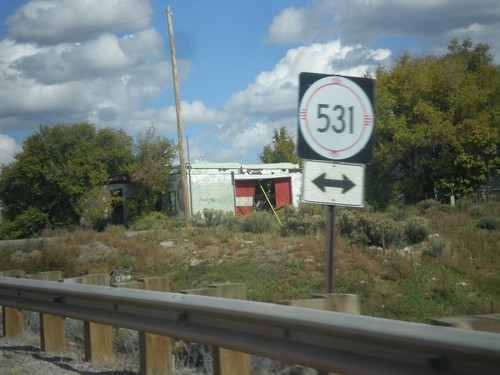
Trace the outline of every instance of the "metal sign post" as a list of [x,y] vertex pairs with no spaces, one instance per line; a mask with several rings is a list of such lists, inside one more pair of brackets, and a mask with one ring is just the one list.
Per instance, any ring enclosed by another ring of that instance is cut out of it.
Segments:
[[303,176],[302,199],[306,202],[327,204],[328,210],[328,217],[326,231],[327,239],[326,244],[325,293],[332,293],[335,288],[335,274],[334,270],[335,258],[335,246],[336,206],[349,206],[362,207],[364,200],[363,188],[365,165],[336,163],[321,161],[303,160]]
[[336,206],[330,205],[328,207],[327,236],[326,255],[326,266],[325,289],[325,293],[332,293],[335,289],[335,275],[334,271],[335,255],[335,240],[336,234],[335,232]]

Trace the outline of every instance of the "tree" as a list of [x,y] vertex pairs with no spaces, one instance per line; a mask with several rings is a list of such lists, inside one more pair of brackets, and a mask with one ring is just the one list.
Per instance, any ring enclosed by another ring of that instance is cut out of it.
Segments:
[[372,204],[382,206],[399,194],[409,203],[437,195],[441,197],[470,195],[491,174],[498,173],[500,163],[499,154],[500,135],[499,131],[500,115],[500,68],[493,65],[488,46],[483,44],[474,45],[469,39],[460,44],[454,39],[449,45],[449,53],[440,57],[430,56],[414,59],[405,54],[394,67],[388,70],[380,68],[377,72],[377,88],[376,107],[377,127],[375,136],[374,163],[367,168],[367,195]]
[[80,225],[87,228],[91,228],[102,231],[111,220],[114,205],[121,201],[121,197],[114,195],[106,190],[105,186],[98,186],[87,192],[80,198],[76,207],[75,208],[76,213],[80,216]]
[[146,135],[135,144],[134,149],[134,162],[131,166],[130,171],[131,181],[139,185],[140,189],[138,196],[138,204],[140,206],[135,208],[137,214],[146,211],[153,211],[165,193],[169,174],[172,168],[172,164],[178,150],[176,144],[171,140],[155,135],[155,129],[152,127],[147,130]]
[[[111,177],[125,174],[132,159],[132,139],[122,130],[104,129],[97,131],[93,125],[84,122],[68,125],[62,124],[51,127],[40,125],[39,132],[25,139],[23,150],[15,156],[14,162],[4,168],[0,175],[0,198],[4,206],[5,227],[15,233],[16,222],[28,215],[36,218],[37,225],[31,231],[35,232],[46,227],[70,227],[79,223],[77,207],[80,200],[86,193],[96,187],[108,183]],[[24,231],[21,236],[29,235]]]
[[272,143],[265,145],[259,157],[260,161],[264,163],[272,163],[289,162],[295,164],[299,163],[300,159],[296,153],[296,147],[292,136],[288,132],[284,126],[279,129],[274,130]]

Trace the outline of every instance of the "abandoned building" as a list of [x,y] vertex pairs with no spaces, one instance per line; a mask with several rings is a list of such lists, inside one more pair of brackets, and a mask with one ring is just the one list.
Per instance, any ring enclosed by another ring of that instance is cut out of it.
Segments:
[[[191,214],[201,212],[205,209],[214,209],[241,215],[263,210],[271,210],[270,204],[276,211],[287,205],[298,206],[300,200],[302,184],[302,173],[299,165],[288,163],[263,164],[215,163],[208,163],[204,164],[193,164],[187,167],[187,181]],[[176,168],[170,173],[167,192],[167,213],[179,217],[185,217],[182,192],[182,185],[180,168]]]
[[119,225],[128,225],[130,217],[130,211],[128,199],[136,195],[138,191],[138,186],[131,183],[127,180],[113,179],[109,184],[104,186],[105,190],[114,196],[119,198],[113,205],[113,211],[110,220],[112,224]]

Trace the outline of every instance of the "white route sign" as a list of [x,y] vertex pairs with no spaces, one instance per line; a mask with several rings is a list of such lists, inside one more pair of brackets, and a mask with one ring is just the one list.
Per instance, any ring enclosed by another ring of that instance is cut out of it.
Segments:
[[299,103],[299,125],[302,136],[312,150],[323,157],[336,161],[346,159],[359,153],[371,139],[374,127],[374,118],[373,105],[365,92],[358,84],[351,80],[340,76],[328,76],[314,82],[305,92]]
[[336,163],[327,161],[321,161],[303,160],[303,175],[302,200],[311,203],[320,203],[328,205],[362,207],[364,203],[364,185],[365,165],[359,164]]

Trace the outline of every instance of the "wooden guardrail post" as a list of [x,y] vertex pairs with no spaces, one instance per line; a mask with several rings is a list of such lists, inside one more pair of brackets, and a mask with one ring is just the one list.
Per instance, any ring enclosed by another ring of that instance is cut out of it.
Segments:
[[[105,361],[110,361],[113,357],[112,327],[111,326],[98,323],[85,321],[84,324],[84,335],[85,359],[94,363]],[[92,285],[97,285],[110,286],[110,275],[103,273],[105,274],[95,274],[69,279],[64,279],[64,282],[69,282]]]
[[[24,319],[24,311],[21,309],[6,306],[2,306],[3,322],[2,321],[3,335],[6,337],[11,337],[19,335],[23,333],[25,328]],[[2,272],[2,276],[6,277],[25,278],[25,271],[19,270],[9,270]]]
[[[173,375],[172,356],[172,345],[170,337],[149,333],[139,332],[140,360],[141,375]],[[170,282],[169,277],[150,277],[139,279],[134,282],[117,283],[112,286],[154,291],[167,292],[171,291]]]
[[[242,375],[250,375],[250,356],[246,353],[238,352],[222,348],[214,347],[213,350],[213,375],[231,375],[235,374]],[[207,288],[197,289],[193,289],[181,291],[180,293],[201,295],[236,299],[247,299],[247,291],[246,284],[240,283],[234,283],[232,284],[210,284]]]
[[500,333],[500,313],[495,313],[491,314],[487,314],[471,316],[446,317],[442,318],[434,318],[430,319],[430,323],[434,325],[452,327],[464,329],[468,329],[482,331],[487,332]]
[[3,323],[3,335],[6,337],[11,337],[19,335],[24,332],[24,312],[20,309],[3,306],[2,305]]
[[[360,305],[358,296],[354,294],[314,294],[311,299],[288,300],[278,302],[285,305],[331,311],[355,314],[360,315]],[[320,375],[337,375],[336,373],[330,372],[326,372],[319,370],[317,374]]]
[[[61,353],[65,352],[65,331],[64,326],[65,318],[61,316],[40,313],[40,334],[41,350],[50,353]],[[26,275],[26,278],[49,281],[62,281],[62,271],[49,271]]]

